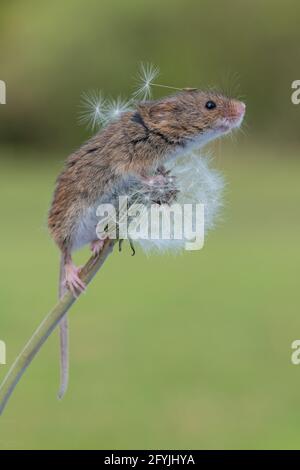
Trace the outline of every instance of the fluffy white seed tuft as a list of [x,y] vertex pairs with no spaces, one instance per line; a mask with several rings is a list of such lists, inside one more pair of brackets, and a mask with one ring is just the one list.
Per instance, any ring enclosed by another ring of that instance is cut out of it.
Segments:
[[106,102],[101,92],[99,91],[90,91],[92,92],[82,94],[82,100],[80,106],[81,110],[79,114],[79,121],[81,124],[85,124],[94,131],[96,129],[101,127],[105,121],[105,116]]
[[151,87],[154,81],[159,75],[159,68],[149,63],[141,63],[140,70],[138,74],[137,83],[138,88],[136,90],[133,94],[134,99],[144,101],[150,98],[152,93],[151,91]]
[[125,100],[120,97],[116,98],[118,99],[110,99],[106,102],[104,110],[104,124],[107,124],[120,118],[122,114],[127,112],[133,110],[131,102]]

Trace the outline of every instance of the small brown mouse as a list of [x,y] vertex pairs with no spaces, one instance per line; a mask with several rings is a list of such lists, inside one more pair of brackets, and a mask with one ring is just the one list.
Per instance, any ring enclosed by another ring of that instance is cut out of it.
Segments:
[[[126,175],[133,174],[143,179],[151,178],[167,159],[171,159],[175,155],[186,152],[192,148],[198,148],[210,141],[240,126],[245,113],[245,103],[226,97],[218,93],[201,91],[196,89],[188,89],[159,100],[138,103],[134,111],[126,112],[117,120],[111,123],[93,137],[67,159],[65,167],[58,178],[52,204],[50,209],[48,223],[50,233],[61,251],[60,297],[68,287],[75,296],[86,288],[79,276],[79,270],[72,262],[72,251],[90,243],[92,251],[97,254],[103,245],[103,241],[96,238],[96,209],[110,191]],[[68,335],[67,320],[63,319],[61,323],[61,385],[59,396],[62,397],[67,387],[68,377],[68,365],[67,342]]]

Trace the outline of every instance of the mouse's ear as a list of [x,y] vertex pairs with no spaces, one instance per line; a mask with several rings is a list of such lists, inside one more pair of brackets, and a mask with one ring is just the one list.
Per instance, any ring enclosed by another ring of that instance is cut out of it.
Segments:
[[178,103],[174,98],[170,98],[164,101],[150,102],[140,103],[138,107],[139,112],[145,121],[150,122],[154,124],[161,124],[169,119],[171,114],[179,111],[178,107]]

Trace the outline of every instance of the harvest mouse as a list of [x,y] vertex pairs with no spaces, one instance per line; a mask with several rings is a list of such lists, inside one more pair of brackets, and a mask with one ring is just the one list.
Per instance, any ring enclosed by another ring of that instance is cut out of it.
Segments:
[[[68,289],[76,296],[86,288],[79,275],[79,269],[73,264],[72,253],[77,249],[87,244],[91,245],[92,252],[96,254],[102,249],[103,241],[97,238],[95,223],[96,208],[125,175],[132,174],[146,181],[155,178],[156,170],[175,155],[186,152],[192,148],[198,148],[210,141],[239,127],[245,114],[245,103],[213,92],[206,92],[195,89],[188,89],[159,100],[142,102],[132,111],[126,112],[94,136],[68,158],[62,172],[58,178],[49,215],[48,224],[51,235],[61,251],[60,297]],[[59,396],[62,397],[66,390],[68,379],[68,361],[67,342],[68,336],[67,319],[63,319],[60,324],[61,332],[61,385]]]

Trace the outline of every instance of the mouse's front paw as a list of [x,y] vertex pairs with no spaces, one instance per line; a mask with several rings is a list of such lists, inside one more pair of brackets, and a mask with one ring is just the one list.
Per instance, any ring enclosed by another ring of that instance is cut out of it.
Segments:
[[91,251],[92,253],[95,257],[99,255],[100,251],[101,252],[104,245],[105,239],[97,239],[91,243]]

